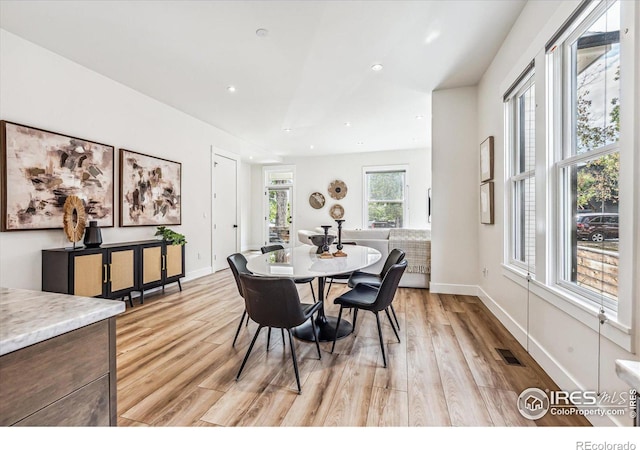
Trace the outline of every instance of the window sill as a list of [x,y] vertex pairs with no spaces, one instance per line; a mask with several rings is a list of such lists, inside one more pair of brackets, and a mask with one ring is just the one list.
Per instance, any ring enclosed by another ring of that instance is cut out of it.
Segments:
[[506,264],[502,264],[504,276],[525,289],[529,286],[531,293],[562,311],[596,332],[600,331],[604,337],[627,351],[631,351],[632,345],[631,328],[619,322],[614,312],[606,311],[608,319],[604,326],[600,327],[598,318],[599,308],[594,304],[563,288],[547,286],[533,279],[528,283],[527,278],[527,273],[518,268]]

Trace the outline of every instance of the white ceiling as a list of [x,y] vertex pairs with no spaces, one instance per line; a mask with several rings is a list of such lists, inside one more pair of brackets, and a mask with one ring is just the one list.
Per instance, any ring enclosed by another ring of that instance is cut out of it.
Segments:
[[[430,97],[433,89],[477,84],[524,5],[525,0],[417,1],[9,1],[0,1],[0,27],[226,131],[270,153],[281,155],[308,155],[430,147]],[[257,37],[256,29],[268,29],[267,37]],[[378,73],[370,69],[376,62],[384,66]],[[236,86],[236,93],[227,92],[230,85]]]

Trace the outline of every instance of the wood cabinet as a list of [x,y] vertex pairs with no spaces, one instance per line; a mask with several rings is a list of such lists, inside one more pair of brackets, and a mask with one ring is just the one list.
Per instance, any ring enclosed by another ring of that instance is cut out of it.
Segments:
[[141,293],[141,302],[143,302],[144,296],[144,291],[161,285],[164,291],[164,285],[177,282],[180,290],[182,290],[180,278],[184,277],[184,260],[185,256],[184,249],[184,245],[168,245],[162,241],[149,241],[140,245],[140,275],[139,290]]
[[111,317],[4,355],[0,356],[0,426],[117,426],[116,394],[115,317]]
[[42,291],[53,292],[90,297],[119,298],[128,297],[132,306],[131,292],[140,292],[141,303],[144,298],[144,291],[157,287],[176,282],[182,291],[180,278],[184,277],[184,246],[176,245],[167,245],[164,241],[152,240],[146,241],[102,245],[98,248],[86,248],[74,249],[70,248],[48,249],[42,251]]

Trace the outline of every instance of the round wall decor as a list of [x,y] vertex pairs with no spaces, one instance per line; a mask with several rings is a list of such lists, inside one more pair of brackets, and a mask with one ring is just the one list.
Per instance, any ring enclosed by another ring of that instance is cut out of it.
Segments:
[[343,181],[339,180],[335,180],[330,183],[328,190],[331,197],[337,200],[339,200],[345,197],[347,193],[347,186]]
[[319,192],[315,192],[310,195],[309,199],[309,203],[311,207],[315,209],[319,209],[323,207],[325,204],[325,198],[323,194]]
[[344,208],[339,204],[334,204],[330,209],[329,213],[331,217],[335,220],[340,219],[342,219],[344,215]]
[[74,195],[71,195],[66,198],[63,208],[63,228],[68,240],[75,243],[81,240],[84,233],[86,221],[85,207],[80,198]]

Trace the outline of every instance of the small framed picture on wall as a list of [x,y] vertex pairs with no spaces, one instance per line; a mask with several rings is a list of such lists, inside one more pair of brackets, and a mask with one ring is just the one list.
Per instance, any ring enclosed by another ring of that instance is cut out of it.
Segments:
[[492,180],[494,176],[493,168],[494,158],[494,140],[493,136],[489,136],[486,140],[481,143],[480,148],[480,181],[483,182]]
[[494,204],[493,200],[494,194],[494,182],[487,182],[480,185],[480,200],[481,222],[483,224],[494,224]]

